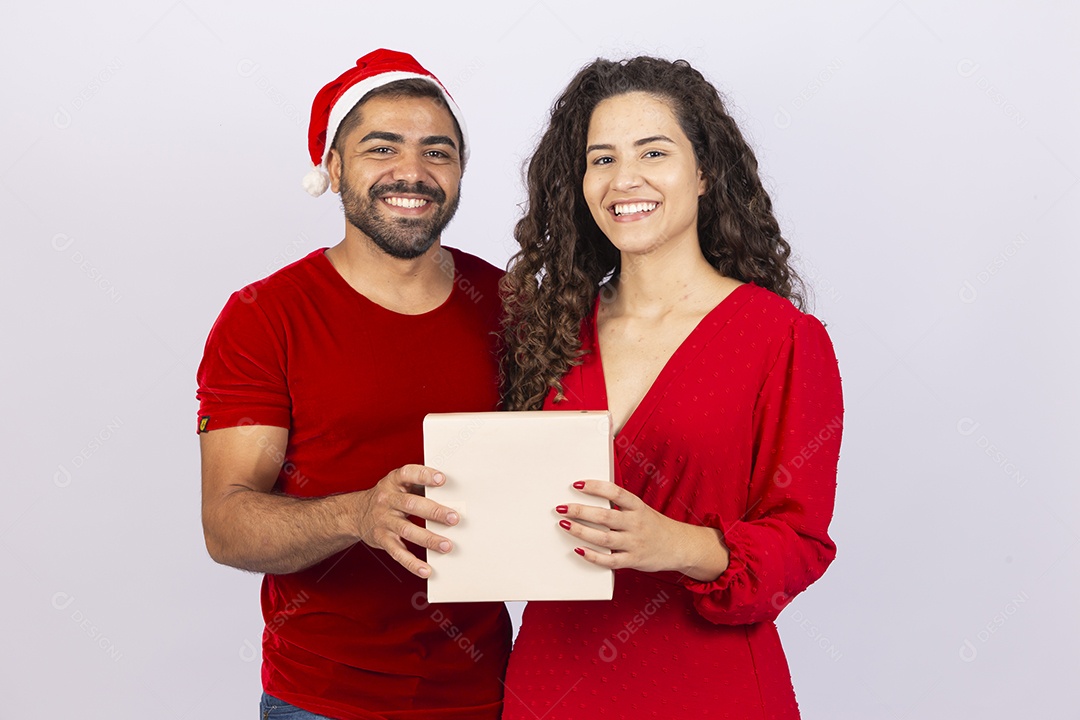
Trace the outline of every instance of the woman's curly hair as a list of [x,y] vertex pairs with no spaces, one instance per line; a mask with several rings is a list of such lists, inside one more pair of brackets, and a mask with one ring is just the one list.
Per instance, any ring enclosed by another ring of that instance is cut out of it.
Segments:
[[583,355],[580,340],[581,321],[591,312],[604,280],[618,280],[621,254],[596,225],[582,193],[588,127],[593,110],[603,99],[630,92],[644,92],[667,101],[692,146],[707,187],[698,205],[698,237],[704,257],[723,275],[766,288],[802,307],[802,282],[788,263],[791,248],[781,235],[770,198],[759,179],[757,160],[726,108],[716,88],[684,60],[671,61],[645,56],[622,61],[597,60],[583,67],[552,106],[550,123],[527,167],[528,202],[526,212],[513,231],[520,246],[501,284],[504,308],[501,376],[504,407],[509,410],[539,409],[551,387],[562,398],[561,378]]

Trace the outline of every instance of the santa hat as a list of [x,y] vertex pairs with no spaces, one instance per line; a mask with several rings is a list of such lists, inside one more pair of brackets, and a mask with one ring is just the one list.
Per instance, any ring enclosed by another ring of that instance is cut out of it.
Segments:
[[368,92],[392,82],[408,79],[422,79],[433,83],[439,88],[460,129],[462,137],[462,166],[467,161],[468,143],[464,119],[458,106],[436,77],[424,68],[409,54],[380,48],[358,59],[356,65],[322,88],[314,99],[309,128],[309,151],[313,167],[303,179],[303,188],[316,197],[324,193],[329,186],[329,178],[326,166],[331,144],[343,119]]

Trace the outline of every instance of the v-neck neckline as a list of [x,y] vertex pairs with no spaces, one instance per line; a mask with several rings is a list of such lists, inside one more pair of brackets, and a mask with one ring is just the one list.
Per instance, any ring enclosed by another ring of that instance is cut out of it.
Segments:
[[[711,326],[717,332],[749,298],[750,289],[758,287],[752,283],[744,283],[733,290],[699,320],[695,326],[671,354],[645,393],[627,417],[621,428],[614,432],[615,439],[621,436],[634,437],[644,418],[649,415],[670,382],[672,376],[677,375],[689,362],[699,339]],[[600,300],[599,295],[592,310],[592,350],[595,356],[593,367],[598,377],[593,386],[600,395],[598,399],[603,409],[609,409],[607,386],[600,346],[598,315]]]

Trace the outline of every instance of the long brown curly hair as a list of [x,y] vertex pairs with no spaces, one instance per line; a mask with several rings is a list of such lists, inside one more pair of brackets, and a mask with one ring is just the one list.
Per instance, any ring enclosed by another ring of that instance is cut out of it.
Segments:
[[513,231],[520,246],[501,284],[504,309],[502,335],[504,346],[501,374],[504,407],[509,410],[539,409],[551,387],[562,398],[561,378],[583,355],[579,334],[582,321],[592,310],[602,282],[619,279],[621,254],[596,225],[583,194],[588,126],[593,110],[603,99],[630,92],[644,92],[668,102],[691,145],[707,185],[699,201],[697,230],[703,256],[723,275],[766,288],[802,307],[802,281],[788,263],[791,248],[781,235],[770,198],[759,179],[757,159],[726,109],[717,89],[684,60],[671,61],[646,56],[620,61],[598,59],[583,67],[552,106],[550,122],[527,166],[528,203],[526,212]]

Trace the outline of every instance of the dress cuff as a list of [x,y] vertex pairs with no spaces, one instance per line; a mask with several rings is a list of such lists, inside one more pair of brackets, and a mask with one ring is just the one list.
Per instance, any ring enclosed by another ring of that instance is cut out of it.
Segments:
[[707,595],[723,591],[748,583],[749,573],[747,569],[747,556],[741,530],[743,524],[739,522],[727,523],[717,514],[711,513],[706,515],[702,525],[718,530],[722,541],[729,554],[728,566],[720,576],[711,581],[699,581],[684,575],[680,583],[694,594]]

